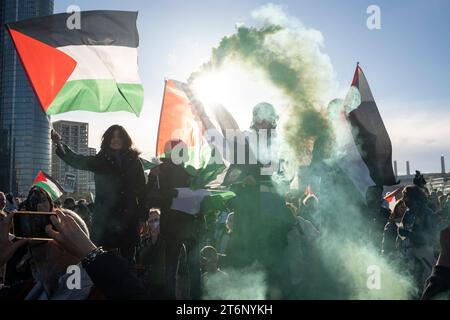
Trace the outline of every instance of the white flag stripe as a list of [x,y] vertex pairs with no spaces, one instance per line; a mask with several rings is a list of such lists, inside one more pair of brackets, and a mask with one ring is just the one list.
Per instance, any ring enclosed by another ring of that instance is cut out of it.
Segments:
[[195,215],[199,213],[201,207],[201,203],[204,198],[210,194],[210,191],[206,189],[193,190],[189,188],[175,188],[178,192],[177,197],[173,199],[172,203],[171,208],[172,209],[184,212],[190,214]]
[[138,63],[137,65],[138,55],[137,48],[126,47],[122,46],[78,45],[71,45],[56,48],[65,53],[74,59],[77,63],[76,67],[67,81],[77,80],[100,79],[113,79],[118,83],[142,83],[138,74]]
[[343,170],[352,181],[365,200],[367,189],[375,184],[370,175],[370,172],[362,158],[355,143],[351,130],[352,130],[348,121],[344,114],[344,110],[341,109],[339,117],[333,121],[333,124],[336,136],[339,137],[336,142],[336,150],[339,161],[337,163],[339,167]]
[[58,197],[61,195],[62,195],[62,193],[59,187],[49,179],[47,179],[46,183],[48,184],[51,189],[55,192]]

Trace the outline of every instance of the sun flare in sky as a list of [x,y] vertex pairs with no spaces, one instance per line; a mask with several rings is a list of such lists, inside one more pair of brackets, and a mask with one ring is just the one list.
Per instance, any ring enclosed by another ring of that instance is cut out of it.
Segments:
[[236,61],[227,60],[223,65],[216,69],[205,71],[201,73],[191,81],[190,85],[196,97],[205,105],[213,105],[219,103],[223,105],[231,114],[235,119],[241,130],[247,130],[251,124],[253,107],[260,102],[267,102],[272,104],[279,114],[283,114],[284,108],[286,102],[281,91],[270,82],[262,71],[248,64]]

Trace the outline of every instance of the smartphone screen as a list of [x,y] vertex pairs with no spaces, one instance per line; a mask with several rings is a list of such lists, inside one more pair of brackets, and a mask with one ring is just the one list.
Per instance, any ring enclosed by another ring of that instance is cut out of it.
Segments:
[[21,239],[44,240],[49,240],[51,239],[46,232],[45,229],[46,225],[51,224],[50,216],[55,215],[53,212],[39,212],[19,211],[14,214],[13,220],[13,233],[17,239]]

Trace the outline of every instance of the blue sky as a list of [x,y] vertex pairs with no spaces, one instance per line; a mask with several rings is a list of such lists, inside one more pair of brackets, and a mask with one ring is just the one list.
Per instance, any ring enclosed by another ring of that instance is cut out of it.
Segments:
[[[324,38],[323,52],[330,57],[340,88],[346,88],[351,81],[356,61],[360,61],[380,110],[393,143],[394,157],[399,163],[399,173],[405,172],[405,161],[410,160],[411,170],[420,169],[426,172],[440,171],[440,154],[445,155],[450,169],[450,128],[447,123],[450,115],[450,1],[442,0],[415,1],[397,0],[393,1],[369,0],[319,0],[313,1],[295,0],[272,2],[283,7],[288,14],[297,18],[307,27],[319,30]],[[164,78],[175,78],[183,81],[204,62],[208,61],[210,52],[223,36],[233,33],[237,22],[251,23],[251,11],[269,2],[265,1],[143,1],[107,1],[55,0],[55,12],[64,12],[69,5],[78,5],[82,10],[107,9],[139,11],[138,26],[140,35],[139,68],[145,91],[144,110],[140,118],[126,113],[95,114],[84,112],[73,112],[55,116],[52,120],[61,119],[90,122],[90,145],[98,147],[101,134],[110,124],[119,123],[126,126],[144,155],[148,157],[153,154],[162,96]],[[377,4],[381,10],[381,30],[369,30],[366,25],[368,5]]]

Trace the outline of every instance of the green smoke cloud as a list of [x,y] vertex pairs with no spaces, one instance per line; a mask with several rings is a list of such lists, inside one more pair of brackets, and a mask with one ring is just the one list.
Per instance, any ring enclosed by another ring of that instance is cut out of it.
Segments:
[[254,266],[239,270],[232,269],[228,269],[226,275],[219,273],[208,275],[204,281],[204,299],[221,300],[262,300],[266,298],[267,288],[264,270],[255,265]]
[[[323,38],[319,31],[307,28],[297,20],[285,14],[280,7],[270,4],[253,11],[252,17],[261,25],[257,27],[239,26],[234,34],[224,37],[212,52],[211,60],[189,78],[190,83],[207,72],[219,70],[229,61],[236,61],[262,72],[274,87],[281,90],[286,99],[284,109],[283,138],[298,163],[309,163],[311,159],[313,164],[303,176],[321,176],[320,211],[327,223],[320,228],[320,236],[291,235],[283,263],[289,264],[290,273],[285,276],[292,282],[295,289],[289,293],[289,298],[308,299],[406,299],[417,292],[406,273],[380,255],[379,242],[372,242],[373,234],[369,232],[371,220],[369,209],[350,180],[345,178],[336,163],[337,159],[333,153],[333,144],[339,140],[332,128],[332,119],[325,110],[337,87],[332,66],[329,57],[322,52]],[[209,281],[206,297],[223,299],[256,298],[264,297],[268,290],[262,274],[236,270],[232,272],[228,281]],[[380,288],[370,288],[369,282],[371,266],[380,272]],[[354,100],[345,105],[355,106],[358,97],[353,94],[348,96]],[[377,232],[382,233],[382,226]]]
[[285,140],[295,152],[298,159],[311,156],[312,145],[317,139],[328,149],[332,135],[329,122],[320,111],[331,93],[336,87],[333,70],[328,56],[321,52],[323,38],[319,31],[306,28],[298,21],[286,15],[280,7],[270,4],[252,12],[253,18],[262,24],[260,28],[243,26],[238,27],[236,33],[221,40],[217,48],[213,48],[211,60],[202,67],[200,71],[191,75],[190,82],[207,71],[218,70],[229,60],[244,62],[257,69],[261,70],[272,84],[283,92],[288,101],[283,112],[287,113],[284,125],[284,132]]

